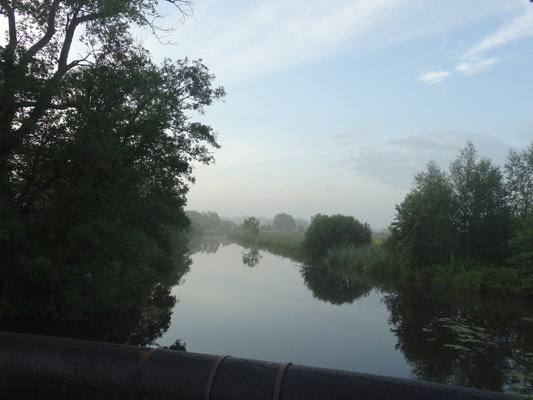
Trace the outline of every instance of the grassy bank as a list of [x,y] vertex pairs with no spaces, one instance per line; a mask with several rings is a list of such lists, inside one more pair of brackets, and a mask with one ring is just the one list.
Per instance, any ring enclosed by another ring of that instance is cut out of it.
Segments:
[[262,233],[258,235],[244,234],[240,233],[238,234],[232,233],[229,237],[241,244],[250,247],[255,247],[266,250],[272,253],[299,261],[303,261],[303,256],[301,250],[301,244],[304,238],[304,232],[284,233],[273,233]]
[[255,235],[233,234],[232,239],[245,246],[259,248],[304,263],[325,266],[334,270],[346,272],[356,272],[366,276],[374,278],[395,277],[400,280],[430,284],[438,286],[451,287],[486,292],[493,292],[526,296],[533,296],[533,275],[526,269],[514,268],[506,266],[491,267],[476,265],[466,260],[455,260],[445,265],[438,265],[415,269],[403,267],[399,264],[393,252],[384,245],[382,240],[376,241],[369,245],[357,246],[346,245],[330,249],[325,256],[318,260],[309,259],[302,251],[304,232],[284,233],[277,233],[262,233]]
[[449,262],[449,264],[432,266],[417,270],[409,269],[404,269],[400,270],[400,278],[405,279],[430,282],[435,285],[444,286],[450,286],[465,289],[487,292],[495,292],[503,294],[511,294],[525,296],[533,296],[533,276],[530,271],[524,268],[517,268],[506,266],[494,266],[488,267],[468,263],[463,260]]
[[259,235],[241,234],[234,234],[230,237],[243,245],[251,247],[255,247],[269,251],[275,254],[290,258],[297,261],[310,264],[325,266],[336,270],[355,271],[365,274],[375,276],[380,276],[396,274],[398,269],[392,267],[394,263],[393,259],[382,244],[373,243],[369,245],[357,246],[343,246],[337,247],[328,251],[326,256],[318,260],[307,257],[302,250],[302,243],[304,239],[304,233],[300,232],[288,233],[281,233],[260,233]]
[[365,275],[375,276],[388,276],[398,274],[398,268],[392,256],[382,244],[377,244],[373,243],[368,245],[356,246],[347,245],[334,248],[328,251],[327,255],[322,260],[322,264],[328,267],[338,269],[356,271]]

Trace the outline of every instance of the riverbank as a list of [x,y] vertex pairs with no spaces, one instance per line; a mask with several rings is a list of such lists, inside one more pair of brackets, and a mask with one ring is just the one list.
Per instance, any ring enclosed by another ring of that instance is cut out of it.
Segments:
[[285,233],[261,233],[257,235],[245,234],[231,234],[231,239],[244,246],[267,250],[273,253],[304,263],[323,266],[333,269],[360,273],[370,278],[388,277],[413,282],[427,283],[432,285],[464,289],[483,292],[489,292],[533,297],[533,274],[525,268],[510,267],[505,265],[499,266],[484,266],[478,265],[468,260],[453,260],[445,265],[437,265],[420,268],[406,268],[399,263],[398,258],[383,240],[373,240],[372,244],[360,246],[342,246],[329,250],[325,256],[317,260],[311,259],[305,255],[302,249],[302,245],[305,236],[303,232]]

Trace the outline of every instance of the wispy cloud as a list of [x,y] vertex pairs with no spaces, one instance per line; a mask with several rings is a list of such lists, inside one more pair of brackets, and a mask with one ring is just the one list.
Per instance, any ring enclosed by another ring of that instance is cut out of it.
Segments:
[[478,73],[486,69],[491,65],[497,62],[498,59],[492,58],[490,59],[483,59],[478,61],[472,62],[463,62],[458,64],[455,68],[456,71],[466,75],[473,75]]
[[440,83],[452,73],[451,71],[446,71],[440,70],[442,71],[436,71],[425,73],[419,76],[418,80],[429,84],[433,84]]
[[[373,48],[396,44],[420,37],[437,34],[446,39],[448,33],[456,29],[502,13],[515,12],[522,0],[480,0],[476,1],[452,0],[439,4],[431,0],[313,0],[256,0],[249,2],[238,0],[203,0],[195,5],[195,19],[187,21],[177,32],[178,51],[192,58],[202,58],[210,68],[225,82],[257,77],[273,71],[280,71],[344,52],[353,52],[365,48]],[[158,57],[169,57],[168,48],[156,49],[157,43],[149,42]],[[419,79],[423,82],[435,83],[431,80]]]
[[519,40],[529,36],[533,36],[533,7],[528,7],[523,10],[521,14],[508,21],[495,31],[488,34],[460,56],[455,66],[452,69],[435,71],[423,74],[418,77],[419,81],[431,84],[439,83],[453,74],[458,73],[469,76],[485,71],[499,60],[497,57],[487,58],[487,54],[495,49]]
[[371,27],[388,14],[388,9],[401,2],[397,0],[375,0],[371,2],[365,1],[341,0],[333,4],[328,0],[318,0],[311,2],[303,0],[273,0],[266,2],[259,2],[257,7],[250,7],[242,17],[240,23],[220,26],[216,35],[211,37],[208,51],[204,51],[203,57],[210,59],[210,65],[214,64],[213,69],[222,74],[233,75],[237,73],[239,78],[252,74],[257,75],[274,70],[280,70],[320,58],[335,51],[340,44],[348,38],[361,33]]
[[502,26],[494,32],[487,35],[463,55],[464,58],[468,58],[477,57],[486,53],[494,49],[495,48],[506,44],[529,36],[533,36],[533,7],[529,5],[523,14],[516,17]]

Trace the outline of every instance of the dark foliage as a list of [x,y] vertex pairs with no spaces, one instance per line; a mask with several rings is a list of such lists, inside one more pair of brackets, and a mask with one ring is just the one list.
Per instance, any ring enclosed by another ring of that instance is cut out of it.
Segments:
[[302,246],[303,253],[311,261],[316,262],[326,255],[327,251],[336,247],[348,244],[357,245],[369,244],[371,241],[371,230],[369,225],[360,222],[352,216],[335,215],[331,216],[318,214],[312,218],[311,223],[305,233],[305,237]]
[[280,231],[293,232],[297,230],[297,226],[296,222],[292,216],[288,214],[284,213],[280,213],[275,216],[273,220],[273,224],[274,228]]
[[[213,160],[208,146],[218,147],[211,127],[189,120],[192,111],[202,112],[205,106],[224,95],[224,89],[211,87],[213,77],[199,61],[164,61],[162,65],[155,65],[145,50],[134,42],[128,30],[129,23],[147,24],[156,13],[154,0],[118,1],[26,1],[0,3],[0,12],[8,19],[7,43],[0,47],[0,248],[3,259],[0,274],[2,298],[0,316],[32,312],[63,319],[77,319],[90,312],[130,310],[136,301],[150,296],[154,287],[176,283],[179,268],[186,265],[184,239],[180,233],[189,225],[183,208],[194,161],[208,163]],[[81,29],[81,41],[88,49],[79,59],[71,59],[72,40]],[[186,6],[188,2],[171,0],[177,7]]]
[[[498,168],[488,159],[478,157],[474,146],[470,141],[451,165],[449,174],[441,171],[435,163],[430,163],[425,171],[416,176],[414,186],[397,209],[396,219],[391,226],[392,235],[389,244],[397,253],[404,267],[417,269],[437,265],[451,264],[465,274],[465,270],[479,267],[504,266],[508,262],[520,269],[530,268],[533,249],[531,239],[531,188],[533,165],[533,146],[520,153],[511,151],[506,166],[506,180]],[[481,279],[482,273],[472,271],[472,278],[475,274]],[[527,285],[519,285],[526,291]]]

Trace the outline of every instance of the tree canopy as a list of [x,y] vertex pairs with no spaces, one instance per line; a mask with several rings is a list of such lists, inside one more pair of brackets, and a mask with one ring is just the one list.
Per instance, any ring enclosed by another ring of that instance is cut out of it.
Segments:
[[259,233],[259,228],[260,222],[258,218],[254,217],[247,217],[243,222],[242,226],[241,227],[242,231],[253,236],[257,236]]
[[[0,249],[4,258],[0,273],[4,301],[0,313],[17,313],[15,304],[28,293],[40,294],[38,312],[69,319],[78,318],[85,313],[113,308],[129,309],[132,299],[149,295],[152,286],[175,280],[178,265],[187,265],[179,256],[185,243],[176,236],[189,225],[183,209],[189,183],[193,182],[192,162],[210,163],[213,159],[210,149],[218,147],[213,128],[190,119],[224,94],[224,88],[212,86],[213,76],[200,61],[165,59],[160,66],[154,63],[145,49],[129,33],[129,24],[147,25],[156,29],[152,22],[157,17],[156,0],[100,0],[0,1],[0,12],[8,22],[6,39],[0,47]],[[167,0],[184,13],[188,10],[188,1]],[[85,45],[85,50],[73,52],[73,42]]]
[[469,260],[482,265],[503,265],[510,256],[516,264],[519,260],[531,260],[531,240],[527,237],[531,229],[531,219],[529,215],[531,208],[531,156],[533,152],[533,146],[522,152],[511,151],[506,166],[506,180],[498,166],[494,165],[490,159],[478,157],[476,147],[469,141],[465,147],[451,164],[449,173],[444,172],[432,161],[426,170],[415,177],[415,184],[397,209],[395,220],[391,225],[391,243],[398,253],[403,264],[410,267],[421,267],[447,263],[453,259]]
[[453,221],[453,215],[457,207],[449,177],[434,162],[430,162],[425,171],[416,175],[413,189],[408,193],[402,203],[396,207],[397,212],[395,220],[391,226],[393,237],[397,241],[396,245],[404,262],[410,265],[418,266],[431,264],[446,263],[449,259],[450,255],[449,248],[455,244],[455,227]]
[[284,213],[280,213],[276,215],[275,216],[273,220],[273,225],[277,230],[291,232],[296,231],[297,227],[296,221],[295,220],[291,215]]
[[352,216],[336,215],[331,216],[318,214],[312,218],[310,226],[306,229],[304,240],[302,244],[304,254],[312,261],[316,261],[326,255],[327,251],[335,247],[348,244],[355,245],[369,244],[371,241],[371,230],[368,224],[360,222]]

